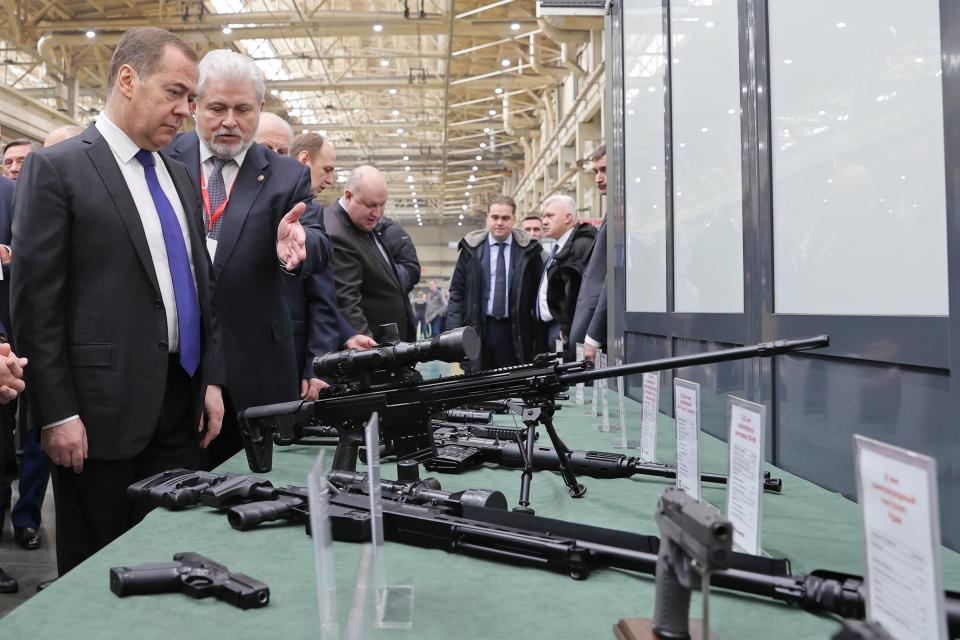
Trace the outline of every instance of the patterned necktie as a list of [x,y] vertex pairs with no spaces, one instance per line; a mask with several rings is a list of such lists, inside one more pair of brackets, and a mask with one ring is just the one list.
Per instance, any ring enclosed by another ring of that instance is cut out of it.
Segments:
[[196,290],[182,230],[173,207],[160,185],[155,168],[155,160],[151,152],[141,149],[135,156],[143,167],[146,181],[156,209],[161,226],[174,293],[178,319],[180,364],[192,378],[199,367],[201,353],[201,322]]
[[229,162],[233,162],[233,159],[222,159],[215,156],[211,158],[214,164],[207,186],[210,207],[210,211],[205,211],[204,214],[208,237],[213,240],[219,240],[224,217],[220,215],[211,230],[209,217],[220,207],[227,198],[227,194],[223,174],[223,168]]
[[492,314],[495,318],[500,319],[506,317],[506,272],[505,255],[506,243],[499,242],[495,244],[499,249],[495,277],[495,283],[492,310]]

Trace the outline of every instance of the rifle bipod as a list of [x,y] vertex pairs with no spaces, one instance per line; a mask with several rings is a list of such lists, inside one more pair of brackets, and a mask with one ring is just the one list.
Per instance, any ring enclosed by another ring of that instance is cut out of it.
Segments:
[[560,470],[571,497],[576,498],[582,497],[588,489],[579,483],[570,460],[569,450],[556,432],[552,419],[556,406],[552,398],[547,399],[527,400],[520,402],[507,402],[512,412],[519,414],[527,429],[525,443],[521,443],[520,450],[524,458],[519,504],[512,511],[533,515],[534,511],[530,506],[530,489],[533,473],[534,449],[536,445],[536,426],[542,423],[546,429],[560,463]]

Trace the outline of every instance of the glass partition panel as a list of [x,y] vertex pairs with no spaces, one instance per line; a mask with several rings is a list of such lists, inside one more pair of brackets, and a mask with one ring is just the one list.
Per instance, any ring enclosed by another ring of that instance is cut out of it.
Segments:
[[744,302],[740,109],[739,44],[738,4],[735,0],[675,0],[670,3],[673,165],[674,275],[674,305],[677,312],[742,313]]
[[624,103],[626,248],[626,311],[666,312],[666,220],[665,197],[665,96],[666,46],[661,0],[632,0],[623,4],[624,49]]
[[852,315],[944,315],[948,313],[945,193],[939,16],[938,0],[899,2],[811,0],[769,3],[769,12],[775,288],[776,313]]

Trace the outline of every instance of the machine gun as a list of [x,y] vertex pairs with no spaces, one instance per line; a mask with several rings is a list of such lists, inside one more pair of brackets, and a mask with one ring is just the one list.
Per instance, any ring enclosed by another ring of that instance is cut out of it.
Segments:
[[[596,569],[617,568],[655,576],[661,541],[656,537],[506,511],[506,502],[503,493],[479,490],[451,493],[443,492],[436,481],[426,480],[413,482],[383,483],[383,524],[385,540],[517,565],[524,565],[569,575],[576,580],[585,579]],[[845,618],[862,619],[866,613],[863,577],[826,570],[815,570],[807,574],[791,575],[788,560],[755,556],[733,552],[729,558],[729,568],[710,573],[710,586],[766,598],[818,613],[827,613]],[[327,477],[332,490],[329,501],[332,538],[339,541],[365,542],[370,540],[369,486],[363,473],[339,471]],[[238,503],[227,510],[231,526],[239,529],[270,521],[255,501]],[[950,634],[960,634],[960,593],[946,591],[945,607]],[[181,470],[159,474],[137,484],[144,486],[171,483],[171,474],[179,474],[186,483],[192,472]],[[270,483],[254,476],[224,476],[245,479],[253,486]],[[430,483],[428,491],[417,491],[416,482]],[[280,519],[298,522],[307,518],[280,515]]]
[[[249,408],[239,414],[239,424],[249,465],[252,471],[262,472],[271,470],[273,442],[290,444],[302,436],[303,429],[313,418],[336,427],[340,438],[332,465],[334,469],[355,470],[359,448],[363,443],[365,421],[374,411],[379,414],[382,433],[392,440],[397,458],[424,460],[436,455],[435,445],[428,429],[429,417],[437,412],[473,403],[504,398],[521,398],[522,404],[513,403],[528,431],[526,460],[533,460],[534,434],[537,424],[543,424],[558,455],[562,474],[571,496],[580,498],[587,489],[577,481],[567,448],[555,431],[552,418],[556,409],[555,398],[572,384],[599,379],[763,356],[770,356],[823,347],[830,343],[827,335],[797,340],[780,340],[748,346],[624,365],[597,370],[588,362],[562,363],[556,354],[541,354],[530,364],[470,374],[423,381],[407,380],[386,384],[336,385],[322,391],[324,396],[315,401],[299,401]],[[471,328],[462,328],[423,342],[437,343],[427,346],[398,344],[390,348],[423,358],[428,353],[450,356],[479,349],[479,341]],[[318,376],[353,375],[359,372],[352,359],[368,352],[351,351],[328,355],[314,362]],[[529,461],[523,469],[518,510],[531,513],[529,495],[533,469]],[[395,355],[390,358],[363,356],[368,363],[399,362],[401,358]],[[408,364],[413,356],[409,354],[404,361]]]
[[[435,421],[431,423],[437,455],[423,462],[425,469],[443,473],[458,473],[485,463],[491,463],[506,467],[523,468],[526,462],[525,431],[512,427],[500,427],[492,425],[456,424]],[[568,450],[566,454],[576,474],[594,478],[628,478],[639,475],[676,479],[676,466],[659,463],[643,462],[639,458],[611,452]],[[556,451],[548,447],[538,445],[533,448],[532,466],[536,470],[561,471],[560,460]],[[765,472],[763,490],[779,494],[782,489],[782,480]],[[726,484],[729,478],[723,474],[701,472],[702,482]]]

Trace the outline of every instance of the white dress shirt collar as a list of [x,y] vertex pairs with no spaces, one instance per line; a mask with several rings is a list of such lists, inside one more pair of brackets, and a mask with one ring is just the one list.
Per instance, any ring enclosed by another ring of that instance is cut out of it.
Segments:
[[119,160],[123,163],[130,162],[140,150],[137,144],[121,129],[114,123],[109,118],[105,112],[101,112],[96,121],[96,128],[104,138]]
[[[488,232],[488,245],[492,247],[496,245],[499,241],[496,240],[492,234],[492,233]],[[502,241],[508,246],[512,246],[512,231],[508,236],[506,240]]]
[[575,225],[569,229],[556,241],[557,249],[557,254],[563,248],[575,229]]

